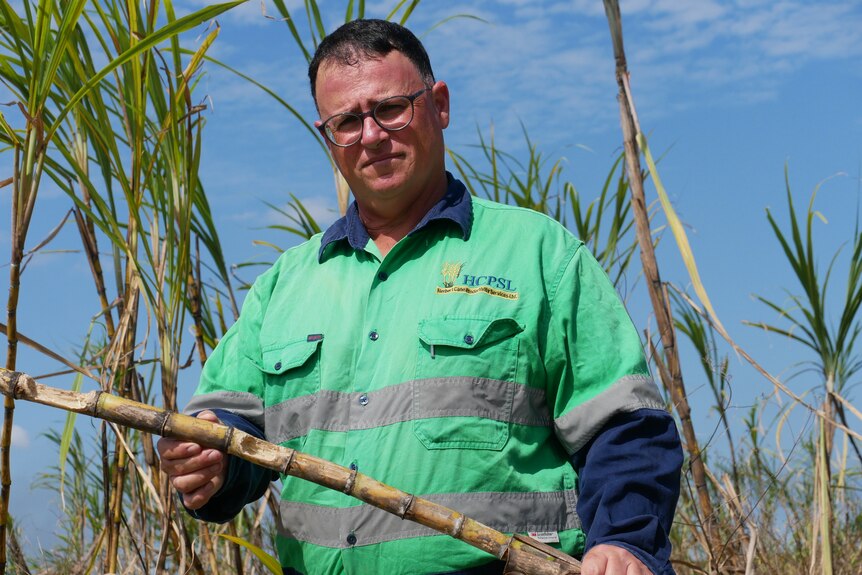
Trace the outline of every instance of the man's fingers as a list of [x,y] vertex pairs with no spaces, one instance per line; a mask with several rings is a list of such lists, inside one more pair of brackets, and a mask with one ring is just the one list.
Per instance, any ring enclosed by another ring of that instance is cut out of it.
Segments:
[[199,454],[203,451],[203,447],[195,443],[163,438],[158,441],[157,447],[160,456],[162,460],[172,460],[188,458]]
[[595,553],[591,551],[584,558],[581,568],[581,575],[605,575],[608,561],[608,557],[601,553]]
[[[227,467],[225,454],[217,450],[203,447],[195,443],[167,438],[161,438],[156,445],[160,456],[161,468],[168,476],[173,487],[182,495],[184,504],[190,509],[197,509],[206,504],[209,500],[223,485]],[[221,422],[213,411],[204,411],[196,415],[197,418],[214,423]]]
[[201,468],[189,473],[175,475],[171,477],[171,483],[176,490],[183,494],[190,494],[216,479],[221,480],[221,474],[223,466],[221,462],[216,463],[216,464]]
[[582,563],[581,575],[650,575],[648,568],[634,555],[624,548],[613,545],[602,544],[592,548],[585,556]]
[[184,505],[190,509],[198,509],[207,503],[211,498],[222,486],[221,476],[217,475],[211,479],[211,480],[194,490],[187,493],[182,493],[183,501]]
[[174,459],[164,458],[161,463],[162,470],[172,477],[194,473],[220,463],[225,460],[225,455],[220,451],[212,449],[206,449],[191,457],[182,457]]

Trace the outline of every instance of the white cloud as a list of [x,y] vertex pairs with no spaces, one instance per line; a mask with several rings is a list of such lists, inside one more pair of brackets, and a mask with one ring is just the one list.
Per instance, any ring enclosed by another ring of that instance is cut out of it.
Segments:
[[[675,0],[623,0],[622,5],[623,26],[630,68],[640,101],[678,102],[726,99],[727,104],[759,102],[777,96],[785,77],[807,64],[820,60],[857,60],[862,53],[862,15],[857,2],[839,1],[813,3],[793,0],[776,3],[760,0],[733,2],[726,0],[706,0],[695,2],[679,2]],[[568,40],[569,50],[604,55],[609,53],[609,39],[605,37],[583,38],[572,32]],[[606,19],[599,2],[577,0],[571,8],[576,20],[590,17],[592,29],[599,29],[597,21]],[[561,62],[554,55],[562,52],[557,47],[531,71],[536,75],[545,62],[551,66]],[[607,56],[601,56],[596,60],[602,64],[601,74],[606,74]],[[590,72],[587,67],[570,68],[575,74]],[[672,114],[674,107],[665,105],[656,107]],[[587,107],[592,103],[603,104],[596,100],[586,100]]]
[[13,423],[12,430],[11,445],[16,448],[27,449],[30,445],[30,438],[28,432],[23,428]]
[[[617,112],[614,103],[613,62],[604,28],[597,28],[592,21],[576,18],[568,3],[543,4],[517,8],[510,13],[499,13],[499,8],[485,3],[467,7],[435,6],[438,12],[426,18],[430,21],[440,20],[446,13],[461,12],[477,15],[490,23],[467,20],[455,20],[435,30],[425,39],[438,77],[447,81],[452,89],[453,127],[449,138],[457,145],[458,140],[475,141],[475,122],[484,130],[493,121],[502,148],[523,141],[520,120],[530,129],[541,130],[540,123],[567,124],[580,131],[599,116],[607,114],[603,124]],[[566,25],[560,25],[558,19],[566,19]]]
[[[593,17],[604,17],[605,11],[602,3],[594,0],[573,0],[571,3],[572,9],[575,14]],[[624,9],[627,13],[637,10],[640,4],[646,4],[648,0],[630,0],[621,4],[621,9]]]
[[[712,23],[719,21],[730,12],[730,8],[724,3],[707,0],[700,0],[696,2],[681,2],[674,0],[658,0],[643,5],[644,12],[654,16],[653,25],[670,29],[675,29]],[[625,4],[623,4],[623,18],[626,18]]]
[[851,56],[862,53],[860,28],[862,17],[857,5],[844,1],[811,3],[795,0],[778,3],[751,2],[743,6],[726,1],[680,2],[662,0],[653,3],[640,13],[628,13],[623,9],[624,30],[629,27],[635,30],[642,26],[645,30],[660,34],[655,45],[657,54],[683,56],[688,53],[703,49],[718,51],[731,60],[791,55],[797,56],[796,63],[800,65],[813,59]]
[[765,30],[761,45],[766,54],[782,57],[791,56],[805,60],[857,55],[862,52],[860,48],[862,17],[849,6],[824,4],[804,5],[792,5],[782,14],[775,18]]
[[[476,124],[486,136],[493,122],[497,144],[506,151],[523,144],[522,121],[535,141],[548,153],[563,150],[574,141],[588,141],[592,133],[603,132],[618,122],[613,54],[603,4],[593,0],[527,2],[520,0],[477,0],[457,3],[422,3],[407,24],[420,33],[452,14],[470,14],[486,20],[453,19],[423,37],[438,77],[448,82],[452,96],[452,124],[447,133],[447,144],[458,150],[476,142]],[[799,0],[701,0],[692,3],[675,0],[622,0],[623,29],[637,107],[648,112],[651,123],[694,107],[741,107],[776,99],[784,90],[789,76],[806,65],[822,60],[851,62],[862,53],[862,9],[847,0],[812,3]]]

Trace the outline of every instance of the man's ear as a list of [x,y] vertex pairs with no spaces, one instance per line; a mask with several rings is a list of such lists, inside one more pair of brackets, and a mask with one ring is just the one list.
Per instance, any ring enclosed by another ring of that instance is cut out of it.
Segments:
[[330,155],[332,152],[332,145],[329,139],[321,133],[320,128],[324,123],[320,120],[316,120],[313,125],[316,128],[323,138],[324,143],[330,151]]
[[442,81],[437,81],[432,88],[431,94],[437,113],[440,124],[443,129],[447,128],[449,124],[450,114],[450,97],[448,87],[446,83]]

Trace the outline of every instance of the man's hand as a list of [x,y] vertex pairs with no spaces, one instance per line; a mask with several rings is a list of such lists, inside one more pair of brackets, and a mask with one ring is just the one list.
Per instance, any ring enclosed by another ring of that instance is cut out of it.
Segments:
[[581,570],[581,575],[652,575],[650,570],[636,557],[624,548],[613,545],[601,544],[592,548],[583,558]]
[[[227,456],[218,450],[205,448],[195,443],[163,438],[158,441],[157,446],[161,460],[161,468],[168,476],[172,485],[182,495],[184,506],[193,510],[204,506],[224,483],[227,471]],[[203,411],[196,416],[198,418],[215,423],[221,422],[212,411]]]

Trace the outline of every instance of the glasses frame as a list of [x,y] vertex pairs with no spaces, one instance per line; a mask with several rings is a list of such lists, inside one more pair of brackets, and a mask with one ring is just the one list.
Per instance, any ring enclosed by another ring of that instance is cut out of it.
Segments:
[[[412,122],[415,116],[415,107],[414,103],[417,98],[432,90],[432,87],[427,86],[422,89],[410,95],[397,95],[386,98],[376,103],[370,110],[363,112],[344,112],[332,115],[319,125],[318,129],[323,137],[335,146],[345,148],[352,146],[361,141],[362,137],[362,131],[360,131],[359,136],[356,140],[348,144],[340,144],[334,141],[328,134],[326,127],[329,122],[336,117],[351,116],[359,119],[360,123],[363,125],[367,117],[371,117],[380,128],[387,132],[395,132],[400,131],[408,127]],[[406,98],[410,103],[411,112],[410,119],[405,125],[399,128],[388,128],[383,126],[377,117],[377,111],[380,107],[388,102],[398,98]]]

